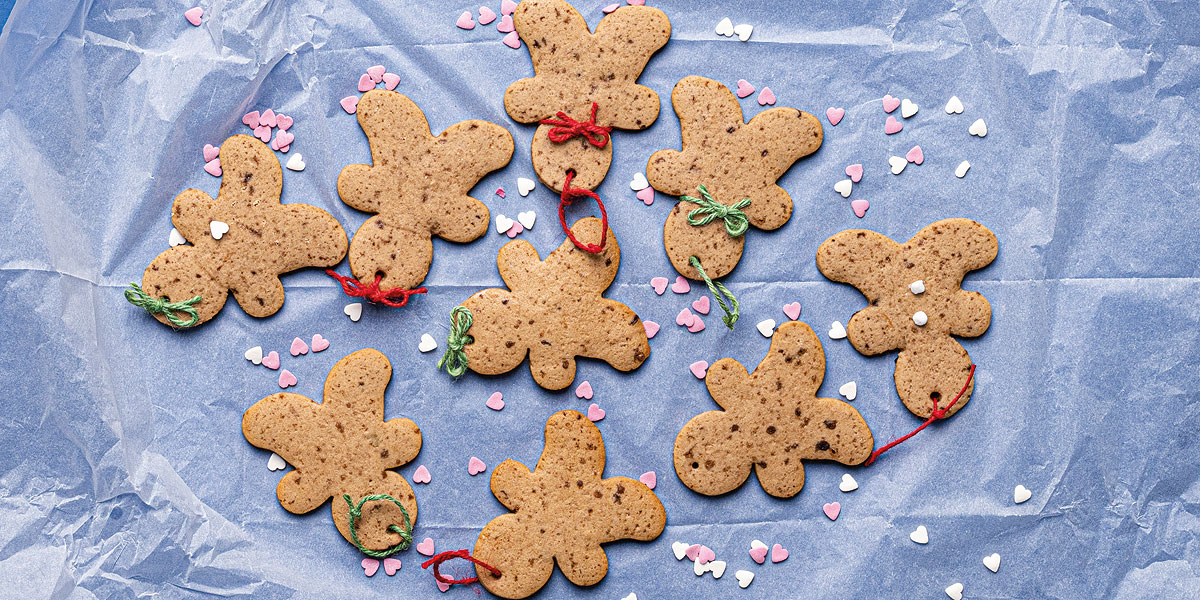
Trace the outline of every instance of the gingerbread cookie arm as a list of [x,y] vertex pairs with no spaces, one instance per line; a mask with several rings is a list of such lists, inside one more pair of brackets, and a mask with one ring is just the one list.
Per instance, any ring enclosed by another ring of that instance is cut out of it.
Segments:
[[545,445],[535,470],[538,475],[566,479],[573,477],[583,478],[585,482],[589,480],[599,480],[605,467],[606,453],[603,439],[598,428],[576,411],[565,410],[554,414],[548,420],[544,430]]
[[222,205],[237,208],[253,208],[265,205],[278,205],[282,190],[282,170],[279,160],[271,149],[252,136],[240,134],[228,138],[221,146],[221,167],[223,172],[218,197]]
[[664,46],[670,39],[671,25],[665,13],[656,8],[644,6],[625,6],[631,10],[624,12],[617,11],[602,19],[594,32],[601,56],[608,57],[607,61],[612,63],[613,70],[628,69],[627,85],[611,88],[605,98],[594,99],[600,106],[597,117],[597,122],[613,127],[628,130],[641,130],[653,125],[660,111],[660,101],[657,94],[649,88],[635,83],[652,55]]
[[856,350],[867,357],[904,347],[905,337],[903,333],[891,320],[885,311],[877,307],[869,306],[853,314],[847,326],[847,337]]
[[780,326],[772,336],[768,352],[750,376],[751,385],[767,394],[781,394],[786,397],[807,397],[815,395],[823,381],[826,364],[822,345],[811,328],[801,322],[790,321]]
[[673,460],[676,473],[685,486],[701,494],[713,496],[727,493],[741,486],[750,475],[753,458],[748,452],[747,432],[742,429],[743,424],[728,411],[707,411],[692,418],[681,430],[674,443]]
[[285,290],[278,276],[270,273],[261,273],[255,276],[247,274],[229,275],[237,281],[225,281],[234,284],[233,295],[240,307],[249,315],[260,318],[272,315],[282,307],[285,299]]
[[493,470],[490,482],[490,489],[499,502],[511,511],[518,512],[523,503],[524,498],[533,484],[533,474],[526,466],[516,461],[509,459],[500,464]]
[[422,435],[417,425],[409,419],[399,418],[384,421],[384,437],[380,440],[379,449],[379,457],[383,468],[387,469],[399,467],[412,461],[418,454],[422,446]]
[[607,573],[608,567],[608,561],[606,553],[599,543],[584,539],[568,544],[564,544],[555,554],[555,561],[567,579],[574,584],[580,586],[591,586],[601,581]]
[[808,426],[820,432],[820,436],[830,445],[828,450],[814,449],[804,458],[835,461],[847,465],[857,465],[863,463],[870,455],[874,447],[874,437],[865,420],[853,406],[839,399],[816,397],[813,406],[813,414],[818,415]]
[[245,438],[253,446],[275,452],[291,465],[298,468],[304,464],[313,447],[304,435],[282,435],[271,425],[290,415],[294,415],[297,421],[303,423],[312,423],[319,419],[320,405],[302,395],[291,393],[276,393],[261,400],[250,407],[243,415],[242,430]]
[[581,355],[602,360],[618,370],[625,372],[631,371],[642,365],[651,353],[644,325],[636,313],[629,307],[618,301],[602,298],[598,313],[593,322],[602,325],[594,332],[598,335],[589,337],[586,341],[586,346],[580,353]]
[[281,217],[276,221],[281,229],[290,229],[300,234],[289,237],[280,236],[279,245],[280,254],[275,264],[279,273],[285,273],[306,267],[329,267],[337,264],[346,256],[348,245],[347,235],[337,219],[327,212],[314,206],[303,204],[282,205]]
[[990,304],[982,294],[972,291],[959,290],[954,296],[954,303],[959,313],[959,317],[951,322],[949,333],[954,336],[965,337],[976,337],[982,335],[990,327],[991,313]]
[[738,391],[751,383],[750,375],[744,366],[736,360],[731,358],[722,358],[711,365],[705,375],[705,384],[712,398],[722,409],[729,410],[736,408],[732,403],[734,398],[738,397]]
[[851,229],[835,234],[822,243],[818,249],[816,259],[817,266],[824,276],[834,281],[847,283],[857,288],[871,301],[880,297],[887,285],[887,277],[879,275],[897,256],[901,247],[886,236],[869,230]]
[[217,212],[215,200],[205,192],[195,189],[187,189],[177,195],[173,202],[172,213],[172,225],[193,245],[207,245],[205,238],[211,239],[210,223],[214,220],[220,220],[215,216]]
[[543,262],[532,244],[524,240],[514,240],[503,245],[497,255],[497,267],[502,280],[511,291],[535,285],[544,269]]
[[927,226],[920,231],[904,245],[908,258],[914,262],[920,262],[927,267],[936,267],[937,278],[930,277],[926,285],[941,286],[948,290],[959,286],[966,272],[985,267],[995,259],[998,253],[998,243],[994,234],[980,223],[964,218],[951,218],[938,221]]
[[[614,280],[619,267],[620,257],[620,249],[612,229],[608,228],[605,232],[604,250],[597,254],[581,251],[569,240],[565,241],[546,258],[544,265],[545,271],[557,274],[557,282],[561,287],[569,290],[582,289],[601,293],[609,287]],[[601,237],[602,221],[595,217],[585,217],[575,222],[571,227],[572,234],[583,244],[599,244]]]
[[614,477],[601,480],[602,485],[606,488],[606,498],[621,497],[620,504],[637,507],[640,513],[635,519],[613,512],[606,512],[603,516],[609,521],[601,527],[604,532],[602,542],[629,539],[648,541],[657,538],[665,527],[665,509],[654,493],[643,482],[627,477]]
[[790,498],[801,491],[805,482],[805,469],[798,455],[795,460],[790,460],[785,463],[785,459],[773,458],[769,461],[763,461],[755,464],[754,469],[760,485],[767,494],[779,498]]

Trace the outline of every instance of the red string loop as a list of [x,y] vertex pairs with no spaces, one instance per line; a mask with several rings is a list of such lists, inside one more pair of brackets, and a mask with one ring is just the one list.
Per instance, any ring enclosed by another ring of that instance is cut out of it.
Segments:
[[361,282],[351,277],[341,275],[330,269],[326,271],[326,274],[336,279],[340,283],[345,294],[354,297],[361,297],[373,303],[379,303],[394,307],[402,307],[406,305],[410,297],[414,295],[427,293],[427,288],[421,287],[411,290],[407,290],[400,288],[392,288],[388,290],[381,290],[379,286],[382,279],[382,274],[377,274],[373,283],[364,286]]
[[881,455],[885,452],[914,436],[936,420],[944,419],[949,411],[959,399],[963,396],[970,385],[977,365],[972,364],[965,384],[960,392],[951,401],[944,409],[939,409],[937,399],[932,399],[934,409],[928,419],[914,430],[892,442],[873,452],[863,466],[869,466]]
[[470,577],[462,579],[449,579],[440,574],[439,568],[442,563],[457,558],[464,559],[476,564],[491,572],[492,575],[498,577],[502,574],[500,570],[471,556],[465,548],[460,550],[440,552],[421,564],[421,568],[424,569],[433,566],[433,574],[436,580],[446,585],[465,584],[470,584],[478,581],[478,577]]
[[[601,253],[604,249],[608,232],[608,223],[605,207],[598,194],[593,191],[581,188],[572,188],[570,184],[576,173],[572,170],[567,170],[560,199],[559,212],[560,224],[565,234],[574,244],[578,248],[586,252],[597,254]],[[584,244],[576,239],[566,222],[565,209],[576,199],[582,197],[592,198],[599,207],[602,222],[601,239],[599,244]]]
[[595,121],[598,104],[593,101],[589,121],[582,122],[572,119],[565,112],[559,111],[556,115],[559,120],[549,119],[540,120],[540,124],[553,126],[548,132],[549,139],[553,142],[563,142],[577,136],[583,136],[589,143],[598,148],[603,148],[609,143],[611,128],[597,125]]

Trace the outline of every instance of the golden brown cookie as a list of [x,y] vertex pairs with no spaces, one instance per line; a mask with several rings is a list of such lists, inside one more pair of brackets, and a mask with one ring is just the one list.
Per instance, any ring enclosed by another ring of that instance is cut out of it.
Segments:
[[[579,249],[567,239],[543,261],[531,244],[522,240],[507,243],[499,252],[497,262],[501,276],[509,290],[493,288],[478,292],[463,303],[474,318],[468,333],[475,340],[463,348],[469,369],[481,374],[494,375],[514,370],[528,356],[533,379],[544,389],[557,390],[570,386],[575,376],[577,356],[601,359],[620,371],[635,370],[650,356],[650,348],[644,326],[638,316],[626,305],[602,296],[615,277],[620,261],[620,250],[612,231],[608,230],[605,249],[595,255]],[[601,221],[588,216],[576,222],[571,230],[582,243],[599,243]]]
[[381,273],[380,289],[413,289],[423,281],[432,262],[432,235],[456,242],[470,242],[487,232],[490,218],[486,205],[467,194],[487,173],[507,166],[515,148],[511,134],[501,126],[477,119],[457,123],[434,137],[424,114],[409,98],[395,91],[372,90],[363,95],[357,106],[357,119],[371,145],[372,165],[352,164],[343,169],[337,181],[338,194],[348,206],[375,214],[356,231],[350,246],[351,271],[360,282],[371,283]]
[[[272,315],[283,306],[285,292],[278,275],[308,266],[325,267],[338,263],[347,253],[347,237],[337,220],[326,211],[307,204],[280,204],[283,179],[279,161],[268,147],[249,135],[234,135],[221,146],[222,179],[217,200],[200,190],[186,189],[173,200],[172,223],[190,244],[173,247],[158,255],[144,271],[142,289],[152,298],[166,297],[172,302],[182,302],[199,295],[202,299],[193,306],[198,315],[198,324],[209,320],[221,310],[230,291],[245,312],[257,318]],[[170,324],[166,314],[152,313],[161,323]],[[214,222],[219,233],[225,225],[229,229],[214,238]]]
[[[645,6],[624,6],[600,20],[594,34],[590,33],[586,21],[571,5],[562,0],[522,0],[513,16],[516,31],[528,47],[534,67],[535,77],[522,79],[509,86],[504,97],[505,108],[513,119],[522,123],[533,123],[555,118],[560,111],[576,121],[588,122],[594,102],[598,107],[594,121],[600,127],[638,130],[649,127],[657,118],[660,103],[655,91],[635,83],[652,54],[668,42],[671,29],[670,22],[661,10]],[[547,134],[553,126],[543,124],[535,131],[531,149],[532,161],[539,178],[549,188],[561,192],[567,169],[577,172],[571,186],[594,190],[603,179],[611,163],[612,144],[596,147],[580,136],[561,142],[552,142]]]
[[[750,225],[763,230],[777,229],[789,220],[792,210],[792,199],[776,182],[797,160],[816,151],[823,141],[822,125],[813,115],[792,108],[780,107],[762,111],[745,124],[740,105],[732,92],[723,84],[698,76],[690,76],[678,81],[672,92],[672,104],[680,120],[683,151],[662,150],[652,154],[647,165],[647,180],[656,191],[673,196],[702,197],[697,188],[703,184],[716,203],[729,207],[749,198],[750,204],[741,209]],[[744,235],[729,235],[724,218],[716,218],[707,224],[696,226],[689,223],[688,215],[700,208],[698,204],[680,201],[672,210],[664,227],[664,243],[669,259],[680,274],[692,279],[702,279],[688,261],[696,255],[709,278],[719,278],[729,273],[738,264],[743,251]],[[704,217],[703,211],[695,214],[693,221]]]
[[549,579],[556,563],[570,582],[585,587],[601,582],[608,570],[608,561],[601,544],[623,539],[653,540],[665,529],[665,510],[655,494],[641,481],[624,477],[602,478],[607,453],[599,429],[579,412],[567,410],[556,413],[546,422],[544,450],[533,472],[515,460],[506,460],[492,472],[491,492],[511,512],[492,519],[481,532],[473,551],[474,557],[500,570],[499,578],[481,566],[476,567],[478,579],[491,594],[510,599],[525,598],[539,591]]
[[[276,489],[280,504],[291,513],[302,514],[316,509],[332,497],[331,511],[335,525],[346,540],[353,541],[349,525],[349,508],[342,496],[347,493],[356,507],[363,497],[384,493],[400,501],[407,512],[410,525],[416,525],[417,503],[412,489],[403,476],[391,470],[410,462],[418,453],[423,442],[418,426],[408,419],[384,420],[385,390],[393,374],[389,360],[381,353],[370,348],[353,353],[336,363],[326,380],[322,404],[295,393],[276,393],[261,400],[249,408],[243,416],[242,431],[249,444],[275,452],[296,469],[282,477]],[[355,528],[360,543],[369,550],[383,550],[401,542],[401,537],[387,529],[393,525],[405,527],[405,518],[398,506],[388,500],[365,502]]]
[[[972,362],[966,351],[952,336],[977,337],[989,329],[991,314],[990,304],[981,294],[960,289],[965,273],[989,265],[999,252],[996,237],[989,229],[970,219],[954,218],[931,223],[903,245],[870,230],[848,229],[829,238],[817,249],[817,267],[827,278],[856,286],[866,297],[870,305],[854,314],[847,328],[849,342],[863,355],[875,355],[899,348],[894,377],[898,394],[911,413],[927,419],[940,401],[943,410],[967,382]],[[946,414],[951,416],[968,402],[974,386],[973,380],[964,394]],[[927,321],[919,326],[920,312]]]
[[852,406],[840,400],[814,397],[824,378],[825,359],[821,343],[807,324],[792,320],[780,326],[773,334],[768,354],[751,374],[735,359],[724,358],[710,366],[704,379],[710,394],[723,410],[708,411],[695,417],[684,426],[674,442],[674,462],[676,473],[688,488],[705,495],[720,495],[742,486],[754,466],[760,485],[769,495],[786,498],[801,492],[805,480],[802,460],[833,460],[850,466],[864,462],[871,454],[875,442],[866,422]]

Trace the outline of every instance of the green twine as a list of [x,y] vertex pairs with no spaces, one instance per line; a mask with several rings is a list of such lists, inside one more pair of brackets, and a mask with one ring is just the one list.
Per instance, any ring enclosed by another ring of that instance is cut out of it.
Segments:
[[[413,541],[412,534],[413,528],[407,511],[399,501],[387,494],[374,494],[363,497],[356,507],[347,493],[342,496],[349,506],[349,527],[353,543],[362,553],[375,558],[383,558],[408,548]],[[357,537],[356,522],[361,516],[361,508],[367,501],[387,500],[396,504],[404,515],[404,529],[394,524],[388,526],[388,531],[396,533],[401,537],[401,541],[392,547],[378,551],[369,549],[363,546]]]
[[704,185],[702,184],[697,187],[702,197],[697,198],[686,195],[680,196],[680,200],[697,204],[699,207],[690,211],[687,215],[687,221],[694,226],[701,226],[709,224],[716,218],[723,219],[728,236],[737,237],[745,233],[749,225],[747,216],[741,209],[748,207],[751,201],[748,197],[730,206],[726,206],[714,200]]
[[[740,317],[739,308],[739,303],[736,298],[729,289],[720,282],[714,282],[705,272],[701,266],[699,259],[695,256],[691,256],[689,261],[699,274],[725,313],[722,319],[726,326],[731,330]],[[727,305],[723,296],[727,297],[732,308]]]
[[[124,290],[124,296],[128,302],[143,309],[152,314],[163,314],[173,326],[181,328],[188,328],[196,325],[200,321],[199,314],[193,306],[201,301],[202,297],[198,295],[186,301],[171,302],[168,297],[153,298],[135,283],[130,283],[131,289]],[[184,313],[190,317],[187,321],[174,313]]]
[[473,324],[473,316],[470,310],[463,306],[457,306],[450,312],[451,330],[447,338],[447,349],[436,365],[439,370],[443,368],[453,377],[459,377],[466,372],[468,363],[467,356],[463,350],[464,346],[473,343],[473,337],[466,333]]

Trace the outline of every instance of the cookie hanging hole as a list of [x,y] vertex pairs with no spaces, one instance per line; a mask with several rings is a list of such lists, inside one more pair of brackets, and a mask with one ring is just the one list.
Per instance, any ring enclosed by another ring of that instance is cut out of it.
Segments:
[[941,396],[940,392],[936,391],[934,391],[930,393],[930,399],[934,402],[936,403],[941,400]]
[[700,466],[698,462],[693,462],[692,464],[692,468],[694,469],[698,469]]

